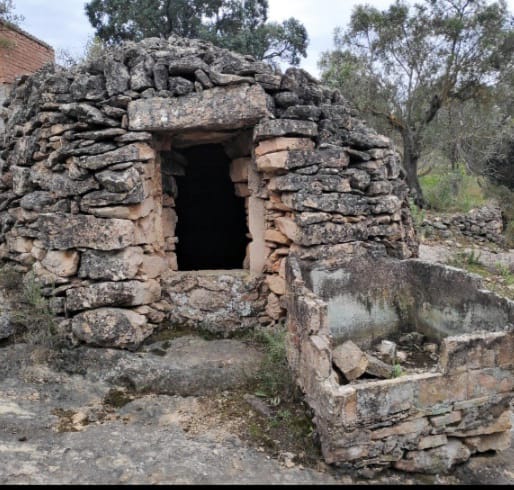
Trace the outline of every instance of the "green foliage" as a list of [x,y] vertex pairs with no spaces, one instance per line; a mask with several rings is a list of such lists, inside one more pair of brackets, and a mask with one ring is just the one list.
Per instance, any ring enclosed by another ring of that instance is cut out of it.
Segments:
[[[486,162],[484,172],[491,180],[497,184],[504,185],[514,192],[514,137],[511,136],[510,140],[505,142],[497,149],[497,153],[491,156]],[[511,124],[511,130],[514,130],[514,126]]]
[[415,204],[413,199],[409,199],[409,205],[414,224],[415,228],[418,229],[420,228],[422,224],[426,217],[426,211],[423,209],[421,209]]
[[99,39],[107,44],[116,44],[126,40],[140,40],[146,37],[157,37],[166,38],[173,34],[189,38],[198,38],[210,41],[220,46],[246,54],[274,63],[279,59],[298,66],[301,58],[306,56],[308,37],[306,29],[298,20],[291,18],[281,23],[267,22],[268,0],[246,0],[242,2],[238,0],[92,0],[85,5],[86,14]]
[[484,205],[487,201],[479,177],[467,173],[462,166],[458,166],[455,170],[438,169],[424,176],[420,177],[420,184],[429,207],[436,211],[443,212],[468,212],[470,209]]
[[509,267],[504,264],[500,263],[496,263],[495,266],[497,274],[500,275],[508,286],[514,284],[514,273],[510,271]]
[[500,82],[504,72],[512,66],[512,45],[514,34],[511,18],[504,1],[488,3],[484,0],[424,0],[411,6],[402,0],[396,0],[388,9],[381,11],[368,4],[355,6],[349,25],[345,30],[339,29],[335,31],[335,51],[324,53],[320,64],[323,80],[334,87],[339,87],[355,106],[370,118],[379,118],[401,137],[403,145],[403,162],[409,186],[417,204],[424,204],[417,176],[417,165],[425,144],[425,134],[440,110],[454,101],[481,100],[488,91],[487,87]]
[[258,386],[256,392],[257,395],[269,397],[272,405],[279,405],[281,398],[291,397],[294,386],[289,367],[286,355],[285,338],[286,335],[285,328],[281,328],[275,331],[258,331],[255,335],[256,340],[261,343],[264,349],[264,358],[257,374],[257,378]]
[[476,252],[473,248],[470,252],[462,251],[456,252],[453,256],[448,262],[450,265],[467,270],[471,272],[483,275],[484,271],[487,272],[481,261],[481,252]]
[[403,372],[403,370],[400,364],[396,363],[395,363],[392,368],[391,374],[392,378],[396,378],[402,376]]
[[0,20],[5,21],[12,24],[17,25],[24,20],[24,17],[20,15],[14,13],[15,8],[13,0],[0,0]]
[[57,327],[54,315],[50,307],[49,300],[43,295],[41,286],[33,273],[29,273],[24,276],[19,299],[19,308],[13,312],[13,320],[24,329],[20,339],[30,344],[51,347],[57,345],[58,338],[57,333]]

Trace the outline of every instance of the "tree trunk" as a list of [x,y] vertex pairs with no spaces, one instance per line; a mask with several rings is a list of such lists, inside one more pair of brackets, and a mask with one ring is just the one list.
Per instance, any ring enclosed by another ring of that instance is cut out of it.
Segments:
[[418,163],[420,155],[419,149],[411,132],[407,130],[402,133],[403,144],[404,148],[403,155],[403,164],[406,174],[406,181],[415,204],[421,208],[426,208],[427,204],[423,196],[423,193],[419,181],[417,172],[418,170]]

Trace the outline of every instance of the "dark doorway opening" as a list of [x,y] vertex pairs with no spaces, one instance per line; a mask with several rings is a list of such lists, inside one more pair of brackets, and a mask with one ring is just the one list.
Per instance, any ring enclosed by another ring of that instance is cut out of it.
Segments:
[[177,177],[178,196],[176,202],[177,219],[176,235],[178,239],[177,248],[177,260],[179,270],[232,269],[242,269],[248,241],[244,198],[237,197],[229,174],[230,162],[221,145],[210,144],[189,148],[182,152],[187,161],[186,176]]

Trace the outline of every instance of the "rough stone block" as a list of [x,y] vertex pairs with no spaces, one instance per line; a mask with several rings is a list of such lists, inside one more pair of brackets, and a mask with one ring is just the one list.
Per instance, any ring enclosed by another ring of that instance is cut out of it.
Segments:
[[286,287],[285,284],[285,280],[277,275],[270,275],[266,276],[266,282],[272,292],[280,296],[285,294]]
[[440,365],[444,373],[452,373],[471,369],[490,368],[495,367],[496,363],[496,358],[499,354],[502,343],[508,342],[509,334],[505,332],[490,332],[492,333],[468,334],[448,337],[443,340],[441,345],[440,360]]
[[258,170],[264,172],[268,172],[283,171],[287,169],[287,161],[289,153],[287,150],[279,152],[267,154],[257,158],[256,162]]
[[266,309],[266,313],[271,319],[278,320],[282,316],[283,312],[283,308],[281,307],[279,297],[273,293],[269,293],[267,300]]
[[133,281],[111,282],[104,282],[96,283],[85,287],[71,288],[66,291],[66,306],[69,311],[75,311],[106,306],[135,306],[153,303],[160,300],[161,294],[161,289],[159,283],[154,280],[143,281]]
[[279,138],[270,139],[260,142],[255,148],[255,156],[259,157],[269,153],[273,153],[282,151],[297,150],[314,150],[314,142],[309,138],[293,138],[281,137]]
[[509,370],[498,368],[487,368],[489,369],[472,370],[468,371],[468,389],[467,396],[469,399],[501,393],[506,393],[512,391],[514,387],[514,380],[513,373]]
[[449,425],[458,423],[462,419],[462,415],[461,411],[455,411],[448,414],[443,415],[439,416],[430,417],[430,422],[434,427],[439,428]]
[[121,147],[115,150],[99,155],[85,156],[75,159],[74,162],[80,167],[90,170],[98,170],[119,163],[138,161],[147,161],[155,158],[155,152],[150,146],[144,143],[134,143],[129,145]]
[[221,292],[207,290],[207,289],[200,288],[192,291],[189,295],[189,301],[190,305],[201,310],[208,311],[213,311],[218,310],[224,307],[227,302],[227,296]]
[[416,395],[416,383],[413,377],[402,377],[386,380],[375,381],[360,385],[356,385],[357,399],[357,409],[360,418],[363,423],[368,423],[379,420],[403,412],[407,412],[412,409]]
[[412,472],[441,473],[447,472],[454,465],[468,460],[471,454],[470,450],[461,442],[456,439],[450,439],[446,445],[423,451],[410,451],[406,453],[405,459],[399,460],[393,464],[395,468],[403,471]]
[[290,119],[274,119],[264,121],[257,125],[254,130],[254,141],[259,142],[266,139],[275,138],[283,136],[317,137],[318,133],[318,127],[315,122]]
[[101,218],[105,218],[126,219],[132,221],[136,221],[149,215],[155,208],[155,201],[152,197],[146,199],[141,203],[129,205],[112,206],[108,206],[96,208],[89,208],[88,211],[95,216]]
[[446,444],[448,441],[446,434],[440,434],[438,435],[432,435],[423,437],[419,439],[418,446],[418,450],[423,450],[441,446]]
[[500,344],[499,349],[496,354],[496,363],[497,367],[504,368],[514,368],[514,332],[509,332],[502,340]]
[[464,443],[474,452],[484,452],[492,450],[497,451],[501,451],[509,448],[511,444],[511,435],[509,431],[505,431],[488,435],[465,438]]
[[29,253],[32,251],[34,240],[29,238],[12,236],[10,233],[6,237],[7,246],[10,251],[20,253]]
[[138,276],[142,276],[146,279],[153,279],[158,277],[165,271],[168,266],[168,261],[163,257],[156,255],[144,255],[143,260],[138,272]]
[[232,181],[237,183],[242,182],[248,182],[248,168],[251,163],[251,158],[237,158],[239,159],[232,160],[230,166],[230,176]]
[[20,167],[15,166],[11,168],[12,176],[12,187],[13,191],[16,195],[21,196],[28,193],[33,189],[33,185],[30,179],[31,172],[30,168]]
[[93,190],[99,189],[99,183],[92,177],[81,180],[72,180],[66,175],[53,172],[45,167],[38,164],[31,169],[31,180],[38,185],[41,189],[52,192],[54,198],[80,195]]
[[110,171],[108,170],[96,173],[95,177],[100,184],[108,191],[118,193],[128,192],[135,188],[136,186],[141,185],[141,177],[135,168],[130,168],[123,171]]
[[408,434],[421,434],[427,432],[429,428],[429,424],[426,418],[417,418],[419,419],[408,420],[408,421],[395,424],[390,427],[385,427],[385,428],[376,430],[371,433],[371,440],[383,439],[387,437],[394,436],[400,436]]
[[465,372],[449,376],[444,376],[440,374],[432,374],[425,378],[418,380],[418,394],[416,406],[423,410],[433,407],[441,403],[446,403],[450,400],[455,402],[467,399],[467,392],[468,374]]
[[129,129],[149,131],[162,130],[176,131],[193,130],[211,130],[235,129],[254,125],[262,118],[268,115],[265,91],[258,85],[244,85],[239,85],[213,88],[202,92],[169,99],[161,98],[140,99],[130,102],[128,108]]
[[163,234],[165,238],[170,237],[175,237],[175,232],[177,221],[177,215],[175,209],[171,208],[163,208],[161,214],[162,220]]
[[333,349],[332,356],[334,364],[339,368],[347,379],[347,380],[351,381],[360,377],[366,371],[368,364],[368,360],[366,354],[355,344],[349,340]]
[[311,336],[302,343],[302,351],[305,355],[304,363],[306,368],[313,370],[320,379],[325,379],[329,377],[331,372],[330,355],[329,345],[321,336]]
[[80,255],[77,251],[68,251],[48,251],[45,257],[42,261],[42,265],[48,270],[54,274],[61,277],[70,277],[76,275],[79,263]]
[[372,355],[366,352],[366,356],[368,360],[368,365],[366,369],[366,372],[371,375],[381,378],[387,379],[392,377],[392,365],[384,362]]
[[147,337],[152,333],[152,328],[146,323],[146,317],[129,310],[117,308],[99,308],[99,309],[87,311],[76,315],[72,320],[72,332],[78,339],[90,345],[105,347],[128,348],[128,349],[137,348],[143,341]]
[[505,410],[497,417],[492,420],[492,421],[480,423],[480,421],[474,421],[472,429],[463,430],[458,426],[454,429],[451,430],[447,429],[447,434],[458,437],[469,437],[480,436],[508,431],[512,428],[511,415],[510,410]]
[[286,245],[290,243],[290,241],[287,236],[286,236],[281,232],[277,230],[273,230],[269,229],[264,232],[264,239],[268,241],[280,244],[282,244]]
[[63,250],[77,248],[90,248],[100,250],[113,250],[125,248],[133,244],[135,229],[134,225],[131,221],[116,219],[102,219],[87,215],[79,215],[57,213],[53,214],[41,214],[37,220],[38,238],[46,249]]
[[119,281],[134,278],[138,272],[138,270],[143,261],[143,252],[142,248],[136,247],[130,247],[118,252],[88,250],[82,253],[79,273],[79,277],[84,278],[99,279],[115,281]]
[[275,223],[279,230],[284,235],[290,240],[294,242],[298,241],[301,232],[298,226],[292,218],[286,217],[280,217],[275,219]]

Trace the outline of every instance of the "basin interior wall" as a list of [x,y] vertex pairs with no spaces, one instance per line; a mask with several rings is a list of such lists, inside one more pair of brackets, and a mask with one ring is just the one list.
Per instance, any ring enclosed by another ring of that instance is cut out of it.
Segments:
[[366,346],[380,338],[400,332],[417,331],[434,340],[440,340],[448,336],[481,331],[493,331],[497,328],[514,322],[512,306],[508,301],[491,294],[482,288],[479,278],[454,268],[441,266],[414,259],[402,261],[387,259],[368,261],[351,261],[329,270],[313,268],[303,272],[308,287],[327,304],[328,325],[332,336],[337,343],[350,339]]

